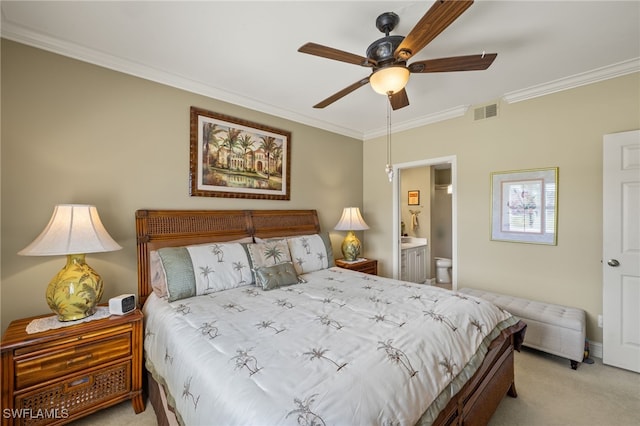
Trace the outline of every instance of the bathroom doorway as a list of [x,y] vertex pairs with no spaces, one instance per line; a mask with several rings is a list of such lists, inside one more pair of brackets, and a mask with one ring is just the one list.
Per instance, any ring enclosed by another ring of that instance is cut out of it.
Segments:
[[[401,279],[406,275],[407,254],[412,252],[402,249],[407,247],[411,248],[426,241],[425,270],[419,272],[425,274],[426,283],[457,289],[457,227],[456,160],[456,156],[449,156],[398,164],[394,166],[394,173],[397,178],[393,187],[393,277]],[[451,259],[450,283],[437,284],[436,257]],[[412,271],[409,276],[415,276]],[[423,281],[419,274],[419,281]]]

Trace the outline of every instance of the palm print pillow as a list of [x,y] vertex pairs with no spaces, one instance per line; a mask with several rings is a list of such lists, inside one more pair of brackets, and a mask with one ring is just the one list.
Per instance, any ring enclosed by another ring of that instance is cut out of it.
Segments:
[[253,284],[254,280],[248,257],[243,245],[239,243],[213,243],[209,244],[183,247],[161,248],[158,252],[165,270],[167,284],[168,300],[173,301],[198,295],[206,294],[246,285]]
[[250,244],[246,245],[252,265],[253,269],[266,266],[271,266],[286,262],[291,262],[291,259],[288,246],[286,240],[277,240],[260,243]]
[[333,254],[330,242],[327,234],[315,234],[288,238],[287,241],[294,266],[298,274],[313,272],[333,266]]

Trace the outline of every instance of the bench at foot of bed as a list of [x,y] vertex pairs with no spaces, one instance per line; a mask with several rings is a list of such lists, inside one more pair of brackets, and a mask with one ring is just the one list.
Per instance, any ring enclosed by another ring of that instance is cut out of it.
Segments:
[[575,370],[584,357],[584,347],[586,335],[586,316],[584,310],[580,309],[536,301],[484,291],[476,289],[464,288],[459,292],[487,300],[518,317],[528,325],[523,345],[569,359],[571,368]]

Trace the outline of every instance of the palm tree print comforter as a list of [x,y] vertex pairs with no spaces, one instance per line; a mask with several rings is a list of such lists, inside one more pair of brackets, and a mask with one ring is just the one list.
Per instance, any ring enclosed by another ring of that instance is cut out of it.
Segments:
[[518,322],[510,314],[483,300],[433,287],[378,277],[338,268],[328,268],[301,276],[307,282],[267,291],[254,286],[246,286],[171,302],[151,295],[144,308],[146,317],[145,348],[147,368],[164,387],[181,423],[188,425],[400,425],[429,424],[481,363],[489,343],[500,331]]

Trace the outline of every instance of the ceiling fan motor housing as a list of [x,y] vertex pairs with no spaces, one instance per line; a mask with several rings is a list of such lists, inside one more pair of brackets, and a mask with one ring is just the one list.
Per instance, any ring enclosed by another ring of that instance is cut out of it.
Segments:
[[377,67],[383,67],[395,61],[394,53],[396,49],[404,39],[404,36],[395,35],[391,36],[387,36],[379,39],[372,43],[367,49],[366,56],[377,64]]

